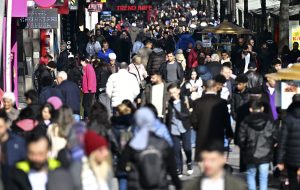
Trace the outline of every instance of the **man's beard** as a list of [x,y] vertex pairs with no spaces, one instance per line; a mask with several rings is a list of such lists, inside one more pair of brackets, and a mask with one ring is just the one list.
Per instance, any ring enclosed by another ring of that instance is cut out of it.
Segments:
[[47,161],[43,163],[40,163],[29,161],[30,168],[34,170],[38,171],[42,170],[46,165],[47,167]]

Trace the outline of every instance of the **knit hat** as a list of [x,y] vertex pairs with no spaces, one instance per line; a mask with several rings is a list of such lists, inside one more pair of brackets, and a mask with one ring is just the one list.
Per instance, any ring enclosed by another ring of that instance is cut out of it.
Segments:
[[116,54],[114,53],[109,53],[109,55],[108,56],[110,60],[116,60]]
[[55,110],[59,110],[63,105],[63,102],[62,101],[59,97],[55,96],[51,96],[53,97],[48,98],[47,102],[51,104],[53,106]]
[[84,146],[87,157],[88,156],[94,151],[102,147],[108,147],[108,144],[105,138],[97,134],[96,132],[92,131],[88,131],[85,133],[84,142]]

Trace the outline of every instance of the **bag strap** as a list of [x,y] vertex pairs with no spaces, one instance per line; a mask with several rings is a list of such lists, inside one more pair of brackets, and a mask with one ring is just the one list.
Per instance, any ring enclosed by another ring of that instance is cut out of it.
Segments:
[[136,69],[137,70],[140,82],[142,81],[141,78],[139,71],[135,64],[133,62],[133,64]]

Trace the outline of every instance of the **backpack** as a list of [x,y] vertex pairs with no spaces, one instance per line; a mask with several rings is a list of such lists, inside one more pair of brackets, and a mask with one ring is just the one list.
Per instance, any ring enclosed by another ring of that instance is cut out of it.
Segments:
[[[162,151],[158,149],[158,148],[151,144],[150,139],[149,140],[149,144],[146,149],[141,152],[138,157],[138,167],[140,183],[141,186],[146,189],[159,188],[161,183],[164,178],[162,175],[165,173],[164,170],[164,162],[163,158]],[[151,139],[151,133],[150,135],[149,139],[150,137]]]

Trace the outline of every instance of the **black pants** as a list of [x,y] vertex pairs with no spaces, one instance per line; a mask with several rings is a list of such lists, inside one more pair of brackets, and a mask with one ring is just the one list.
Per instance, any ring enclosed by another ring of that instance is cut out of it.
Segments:
[[287,170],[288,174],[289,182],[290,187],[289,190],[299,190],[300,188],[300,184],[297,179],[297,173],[298,167],[288,166],[287,165]]
[[84,111],[84,118],[87,118],[89,116],[90,108],[91,108],[94,101],[94,95],[96,94],[92,93],[84,93],[83,96],[82,104]]

